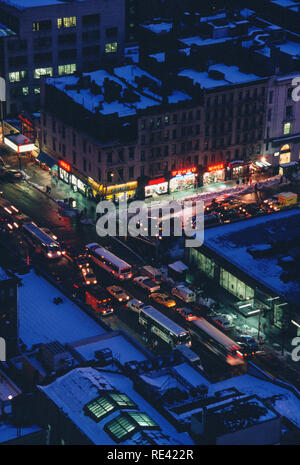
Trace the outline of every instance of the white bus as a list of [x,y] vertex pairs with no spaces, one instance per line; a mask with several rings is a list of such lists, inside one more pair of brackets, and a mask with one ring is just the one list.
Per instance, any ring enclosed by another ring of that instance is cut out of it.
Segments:
[[114,276],[121,280],[126,280],[132,278],[133,274],[131,265],[119,258],[111,252],[96,243],[86,244],[86,249],[88,254],[98,266],[104,269],[110,273]]
[[208,349],[224,359],[230,365],[242,365],[246,363],[242,359],[238,354],[239,350],[239,346],[235,342],[205,319],[201,317],[194,319],[191,323],[191,335],[196,339],[202,344],[206,346]]
[[145,329],[149,333],[153,336],[155,336],[160,339],[173,348],[180,345],[185,345],[189,347],[191,346],[191,340],[190,335],[188,331],[181,327],[163,314],[151,306],[146,306],[141,309],[139,315],[139,322]]
[[53,239],[53,238],[41,228],[39,228],[34,222],[31,222],[23,224],[22,231],[25,238],[35,249],[38,252],[42,253],[46,257],[52,259],[58,258],[65,254],[65,252],[61,250],[61,247],[58,241]]

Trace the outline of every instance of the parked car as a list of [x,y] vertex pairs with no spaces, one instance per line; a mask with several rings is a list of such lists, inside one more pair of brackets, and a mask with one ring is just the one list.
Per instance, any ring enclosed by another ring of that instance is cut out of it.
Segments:
[[212,317],[212,321],[218,325],[223,329],[226,331],[227,331],[233,328],[234,327],[230,322],[225,316],[223,316],[217,315],[219,316],[214,316]]
[[185,320],[190,321],[197,319],[197,317],[193,312],[191,309],[184,307],[180,307],[182,308],[176,308],[176,310],[180,316],[181,315],[184,319],[185,317]]
[[150,293],[155,292],[160,290],[160,284],[157,283],[148,277],[146,276],[139,276],[135,278],[134,277],[133,282],[136,284],[150,292]]
[[120,302],[124,302],[130,300],[130,296],[128,295],[124,289],[119,286],[114,285],[112,286],[107,287],[107,290],[114,298]]
[[93,284],[93,285],[97,284],[97,279],[92,269],[90,268],[82,268],[81,271],[84,281],[86,285],[90,285]]
[[153,293],[148,296],[158,303],[167,307],[172,307],[176,306],[176,302],[166,294],[164,293]]
[[127,302],[126,307],[133,311],[137,313],[139,313],[141,308],[145,305],[143,302],[137,299],[131,299]]

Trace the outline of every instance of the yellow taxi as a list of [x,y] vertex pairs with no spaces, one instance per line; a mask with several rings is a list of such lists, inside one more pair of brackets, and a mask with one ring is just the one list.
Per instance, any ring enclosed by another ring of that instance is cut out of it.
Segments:
[[166,294],[164,293],[153,293],[149,295],[149,298],[151,298],[156,302],[169,308],[169,307],[173,307],[176,306],[176,302]]

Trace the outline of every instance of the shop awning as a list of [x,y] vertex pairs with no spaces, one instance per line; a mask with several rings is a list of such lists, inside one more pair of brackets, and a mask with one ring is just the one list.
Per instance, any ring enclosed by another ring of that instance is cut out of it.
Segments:
[[37,158],[37,160],[41,162],[41,163],[45,163],[49,168],[51,168],[56,164],[58,163],[57,160],[52,157],[44,152],[40,152],[40,153]]

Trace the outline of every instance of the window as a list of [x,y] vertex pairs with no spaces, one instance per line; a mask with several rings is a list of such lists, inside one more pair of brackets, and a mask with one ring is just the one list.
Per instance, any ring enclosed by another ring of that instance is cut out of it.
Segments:
[[28,95],[29,93],[29,88],[27,87],[22,87],[22,91],[23,95]]
[[291,133],[291,123],[289,122],[285,123],[284,126],[283,131],[284,135],[287,135]]
[[269,104],[272,104],[273,102],[273,92],[272,90],[269,94]]
[[113,439],[115,442],[119,443],[131,436],[136,432],[140,430],[147,429],[159,429],[159,427],[146,413],[138,412],[129,412],[125,414],[124,413],[106,424],[104,428],[107,432]]
[[117,42],[113,42],[111,43],[106,43],[105,48],[105,53],[115,53],[117,52],[117,48],[118,44]]
[[117,36],[118,32],[118,28],[116,27],[110,27],[112,28],[107,28],[106,31],[106,37],[109,38],[113,38]]
[[57,27],[58,29],[65,28],[76,27],[76,16],[73,16],[71,17],[57,18]]
[[134,160],[134,152],[135,148],[134,147],[130,147],[129,150],[129,160],[132,161]]
[[58,73],[59,75],[74,74],[72,73],[76,72],[76,64],[67,64],[65,65],[59,65],[58,68]]
[[51,30],[51,20],[45,20],[41,21],[36,21],[32,23],[33,25],[32,29],[34,32],[39,31],[44,31]]
[[194,249],[191,250],[191,255],[192,263],[201,271],[211,278],[214,278],[215,270],[216,265],[215,264],[213,260]]
[[225,270],[226,269],[220,268],[220,285],[241,300],[249,299],[254,297],[254,290],[236,277],[232,274]]
[[89,14],[91,15],[86,15],[82,16],[82,25],[85,26],[94,26],[99,24],[100,19],[100,15],[98,14]]
[[286,105],[286,118],[291,118],[293,115],[293,107],[292,105],[288,105],[287,107]]
[[150,418],[146,413],[136,412],[129,412],[128,414],[131,418],[137,422],[139,426],[143,428],[148,427],[158,427],[158,426],[155,421]]
[[35,95],[39,95],[40,93],[40,87],[34,87],[34,93]]
[[127,408],[125,409],[132,408],[136,408],[136,404],[125,394],[124,394],[117,392],[115,393],[109,393],[108,396],[117,404],[119,408]]
[[18,71],[9,73],[9,82],[18,82],[24,80],[26,77],[26,71],[21,70],[23,71]]
[[34,70],[34,77],[35,79],[39,79],[41,76],[45,75],[52,76],[53,74],[53,69],[52,67],[49,67],[45,68],[39,68]]
[[99,398],[94,400],[87,404],[84,408],[86,414],[90,416],[94,421],[98,422],[104,417],[116,409],[116,408],[113,402],[109,400],[105,397],[101,397]]
[[134,166],[130,166],[132,167],[129,167],[129,177],[131,180],[134,176]]

